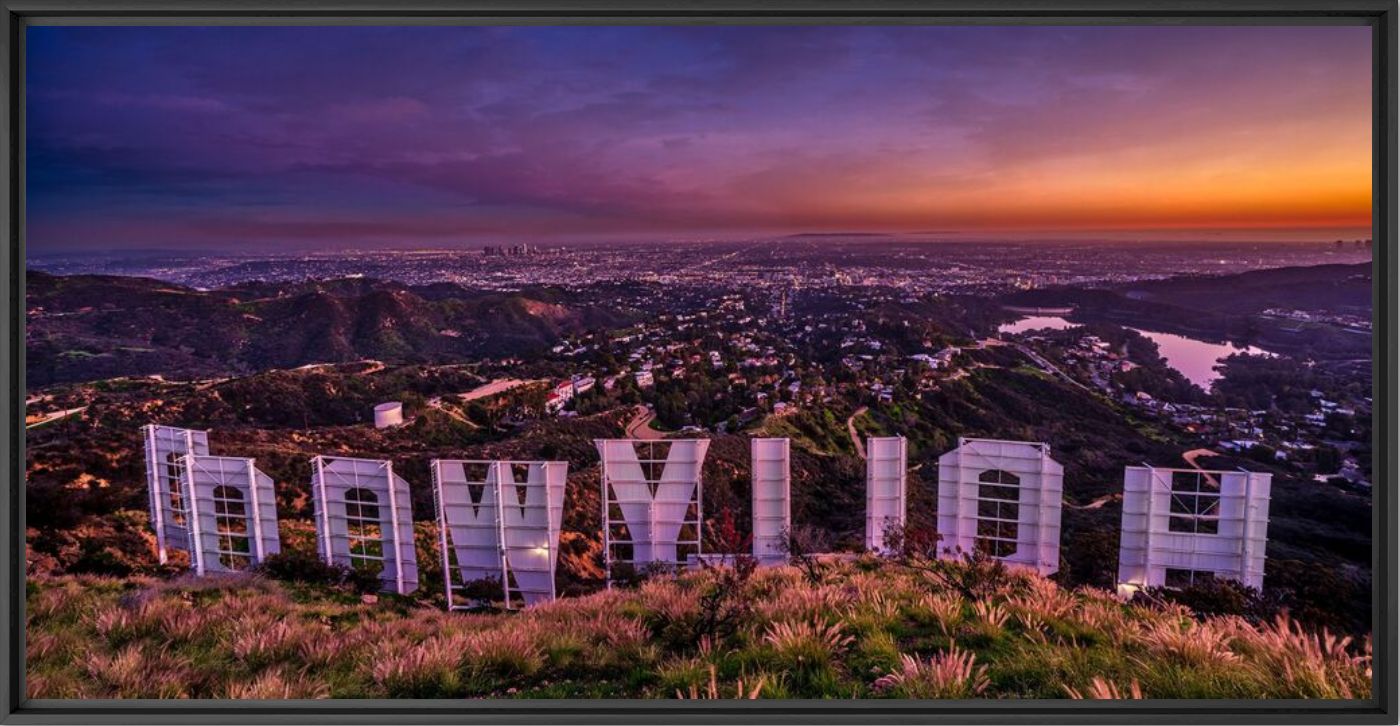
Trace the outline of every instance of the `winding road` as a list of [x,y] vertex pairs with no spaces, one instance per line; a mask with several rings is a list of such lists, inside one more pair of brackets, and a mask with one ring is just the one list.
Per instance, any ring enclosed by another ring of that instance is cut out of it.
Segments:
[[1065,506],[1073,509],[1084,510],[1092,510],[1101,508],[1111,501],[1121,500],[1122,496],[1120,493],[1110,493],[1097,498],[1084,505],[1080,505],[1070,502],[1064,502]]
[[644,406],[637,406],[635,415],[625,428],[626,438],[649,440],[656,440],[664,438],[664,433],[656,430],[649,425],[655,418],[655,413]]
[[[1206,471],[1198,462],[1197,459],[1203,456],[1219,456],[1219,453],[1207,448],[1200,448],[1183,453],[1182,458],[1193,468],[1199,471]],[[1208,482],[1217,489],[1220,487],[1220,483],[1214,476],[1207,474],[1205,477]]]
[[51,423],[82,412],[86,410],[87,406],[58,411],[47,414],[42,418],[26,426],[27,430]]

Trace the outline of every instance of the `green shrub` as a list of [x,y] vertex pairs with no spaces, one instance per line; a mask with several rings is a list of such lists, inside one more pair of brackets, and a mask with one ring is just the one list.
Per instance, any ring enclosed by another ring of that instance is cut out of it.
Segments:
[[365,570],[329,563],[301,551],[289,550],[267,556],[254,570],[258,574],[277,580],[344,589],[363,594],[377,592],[382,584],[377,574]]

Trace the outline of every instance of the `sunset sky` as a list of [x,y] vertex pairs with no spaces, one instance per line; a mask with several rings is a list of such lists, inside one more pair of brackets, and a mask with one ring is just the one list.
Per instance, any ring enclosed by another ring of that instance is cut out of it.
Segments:
[[1371,237],[1371,51],[1369,27],[809,27],[29,28],[27,39],[28,253],[184,247],[214,250],[448,246],[481,242],[584,239],[688,239],[831,231],[934,233],[947,237],[1290,240]]

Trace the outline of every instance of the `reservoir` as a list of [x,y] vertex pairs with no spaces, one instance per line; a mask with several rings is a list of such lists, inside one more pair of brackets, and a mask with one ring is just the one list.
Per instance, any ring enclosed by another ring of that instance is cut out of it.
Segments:
[[[1211,384],[1221,376],[1214,368],[1223,359],[1233,354],[1240,353],[1269,356],[1274,355],[1256,346],[1243,346],[1228,342],[1212,342],[1180,335],[1130,328],[1157,343],[1160,353],[1169,365],[1190,381],[1208,392]],[[999,334],[1016,334],[1039,330],[1064,330],[1076,325],[1060,316],[1029,316],[1013,322],[1001,325],[998,329]]]
[[1156,343],[1162,356],[1167,360],[1168,364],[1204,390],[1209,391],[1211,384],[1221,376],[1214,368],[1222,359],[1234,354],[1243,353],[1251,355],[1270,356],[1275,355],[1255,346],[1241,346],[1231,342],[1215,343],[1173,334],[1133,329]]
[[1075,326],[1063,317],[1055,316],[1028,316],[1016,321],[1001,325],[998,329],[999,334],[1016,334],[1038,330],[1062,330]]

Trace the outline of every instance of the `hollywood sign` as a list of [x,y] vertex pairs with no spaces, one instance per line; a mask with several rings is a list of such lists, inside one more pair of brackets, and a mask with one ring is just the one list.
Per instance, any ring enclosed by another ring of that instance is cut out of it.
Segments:
[[866,442],[866,527],[865,548],[887,554],[886,535],[892,530],[902,531],[906,524],[907,496],[907,446],[904,437],[869,437]]
[[418,571],[408,482],[394,474],[392,461],[318,456],[313,459],[312,494],[319,555],[328,563],[378,572],[384,590],[407,594],[418,588]]
[[614,568],[620,564],[635,569],[684,565],[691,556],[701,554],[703,521],[701,472],[710,442],[704,439],[670,440],[596,440],[601,463],[601,492],[604,554],[607,579],[611,582]]
[[253,459],[189,454],[183,459],[183,481],[187,508],[188,539],[195,574],[244,570],[278,552],[280,547],[276,510],[275,493],[272,480],[256,468]]
[[[479,604],[496,587],[508,607],[553,601],[568,467],[565,461],[433,460],[430,467],[446,599],[450,610]],[[1270,475],[1265,473],[1164,469],[1143,466],[1125,468],[1119,591],[1126,596],[1143,587],[1187,585],[1201,577],[1222,577],[1261,587],[1267,534]],[[187,551],[196,574],[246,570],[280,549],[273,483],[251,459],[210,456],[208,433],[165,426],[143,427],[152,523],[162,564],[170,551]],[[939,457],[937,495],[938,556],[951,560],[975,552],[1047,575],[1059,570],[1063,470],[1045,443],[960,437],[957,447]],[[619,571],[685,567],[715,557],[703,552],[703,467],[710,441],[703,439],[598,439],[604,573],[610,583]],[[409,483],[395,475],[390,461],[319,456],[312,459],[312,490],[319,556],[328,563],[376,571],[386,591],[408,594],[419,587]],[[763,565],[786,563],[791,517],[790,442],[782,438],[751,439],[752,555]],[[907,445],[904,437],[871,437],[866,442],[866,549],[889,554],[888,534],[907,523]]]
[[499,580],[507,607],[518,603],[529,606],[556,598],[555,581],[568,462],[550,461],[513,462],[505,461],[433,460],[431,466],[446,597],[449,610],[470,606],[476,598],[465,592],[473,582]]
[[1142,466],[1126,468],[1118,579],[1120,595],[1128,596],[1142,587],[1190,585],[1202,576],[1230,578],[1257,589],[1263,585],[1271,475],[1244,471],[1205,471],[1193,469],[1167,469]]
[[184,457],[191,454],[209,455],[208,438],[206,432],[155,425],[149,425],[142,428],[148,484],[150,521],[156,536],[158,560],[162,564],[167,564],[169,549],[189,551],[188,509],[183,493]]
[[791,529],[791,513],[790,441],[786,438],[753,438],[751,442],[752,552],[760,564],[787,563],[787,538]]
[[959,438],[959,446],[939,457],[938,530],[943,538],[939,543],[942,556],[976,551],[986,553],[1005,562],[1033,569],[1044,576],[1058,571],[1063,467],[1051,457],[1047,444],[972,438]]

